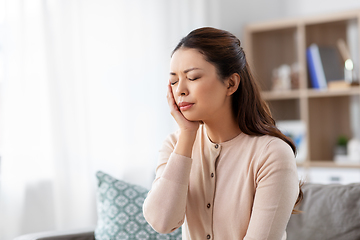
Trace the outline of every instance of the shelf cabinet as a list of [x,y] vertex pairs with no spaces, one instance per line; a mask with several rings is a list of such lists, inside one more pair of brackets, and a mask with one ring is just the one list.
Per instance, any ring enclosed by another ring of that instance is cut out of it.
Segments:
[[[360,55],[360,45],[359,41],[360,27],[360,10],[310,17],[303,17],[248,24],[245,29],[245,51],[252,71],[262,90],[262,96],[267,102],[276,121],[291,120],[301,120],[306,125],[307,147],[307,157],[300,165],[306,167],[335,167],[360,168],[360,164],[343,165],[333,162],[334,150],[339,136],[354,137],[354,120],[352,116],[351,105],[355,101],[360,107],[360,86],[354,86],[342,89],[333,89],[321,90],[313,89],[311,83],[307,69],[306,50],[312,43],[328,46],[337,46],[337,40],[342,39],[354,48],[354,42],[356,49],[354,60],[355,70],[360,69],[360,64],[358,60]],[[274,69],[278,68],[284,64],[288,66],[297,66],[296,78],[297,82],[285,90],[273,90],[273,75]],[[351,24],[352,36],[348,33]],[[356,32],[354,36],[354,27]]]

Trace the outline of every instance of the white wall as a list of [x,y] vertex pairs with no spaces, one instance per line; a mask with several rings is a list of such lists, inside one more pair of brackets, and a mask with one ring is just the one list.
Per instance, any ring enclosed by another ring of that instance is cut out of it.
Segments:
[[248,23],[291,17],[311,15],[343,11],[357,8],[360,9],[360,0],[326,0],[328,1],[320,0],[253,0],[249,1],[241,0],[212,0],[212,4],[217,6],[219,10],[219,19],[215,22],[215,26],[229,31],[237,36],[242,40],[243,34],[243,27]]
[[284,0],[253,0],[249,1],[239,0],[220,0],[218,4],[219,10],[220,12],[219,27],[228,31],[234,34],[242,40],[243,32],[243,28],[245,24],[253,22],[262,21],[279,18],[284,11],[286,6],[282,4]]
[[295,16],[312,15],[317,14],[343,11],[357,8],[360,9],[360,0],[325,0],[327,1],[321,0],[282,0],[284,4],[285,8],[284,15],[287,16]]

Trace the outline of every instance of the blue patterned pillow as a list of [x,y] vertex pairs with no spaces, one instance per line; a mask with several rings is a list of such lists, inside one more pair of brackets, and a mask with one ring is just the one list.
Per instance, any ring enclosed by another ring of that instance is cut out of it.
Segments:
[[153,230],[151,226],[145,221],[142,211],[142,206],[149,190],[139,186],[130,184],[120,180],[116,179],[111,176],[100,171],[97,171],[96,175],[98,179],[97,200],[98,222],[95,232],[95,239],[98,240],[181,240],[181,228],[180,228],[169,234],[160,234]]

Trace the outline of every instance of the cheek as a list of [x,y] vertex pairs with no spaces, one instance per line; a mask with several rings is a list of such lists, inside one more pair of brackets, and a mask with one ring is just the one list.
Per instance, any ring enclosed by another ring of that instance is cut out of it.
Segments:
[[201,95],[203,99],[208,101],[211,102],[218,101],[226,96],[226,92],[224,92],[223,87],[219,85],[215,84],[213,85],[209,85],[201,89],[201,90],[199,93],[199,95]]

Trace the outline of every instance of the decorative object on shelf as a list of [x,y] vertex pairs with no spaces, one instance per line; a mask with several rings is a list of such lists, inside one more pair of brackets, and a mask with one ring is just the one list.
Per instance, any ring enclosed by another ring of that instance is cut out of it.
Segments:
[[347,22],[346,35],[346,43],[348,48],[350,59],[352,60],[354,69],[353,67],[352,78],[353,78],[352,85],[359,85],[359,56],[360,58],[359,51],[359,19],[352,19]]
[[354,62],[352,57],[351,56],[348,46],[344,40],[342,39],[338,39],[337,44],[339,51],[344,62],[344,81],[343,81],[346,85],[343,84],[344,86],[349,87],[352,85],[359,85],[359,84],[355,71],[354,66]]
[[344,71],[344,80],[347,82],[352,83],[354,80],[354,73],[353,69],[354,69],[353,61],[351,59],[347,59],[345,62]]
[[291,88],[291,79],[290,77],[291,73],[291,69],[289,65],[284,64],[277,68],[273,69],[272,76],[272,90],[275,91],[283,91],[290,90]]
[[291,89],[299,89],[300,85],[299,78],[300,70],[300,66],[298,62],[296,62],[291,65]]
[[348,158],[349,162],[354,163],[360,163],[360,140],[355,138],[354,138],[350,140],[349,141],[347,144],[347,150]]
[[296,161],[299,163],[304,162],[306,158],[307,154],[306,132],[306,127],[304,122],[300,120],[288,120],[286,121],[278,121],[276,125],[282,133],[291,138],[295,144],[297,148],[297,150]]
[[273,69],[272,74],[272,91],[287,91],[293,89],[298,89],[299,87],[299,64],[296,62],[290,66],[286,64],[282,64],[280,67]]
[[342,135],[338,137],[336,147],[335,145],[334,152],[334,161],[338,163],[344,163],[348,162],[347,151],[347,147],[348,139],[346,136]]

